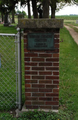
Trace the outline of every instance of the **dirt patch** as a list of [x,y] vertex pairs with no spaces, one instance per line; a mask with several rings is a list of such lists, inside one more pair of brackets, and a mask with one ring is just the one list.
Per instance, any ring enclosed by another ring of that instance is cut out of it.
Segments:
[[78,33],[74,31],[74,29],[66,25],[65,24],[66,29],[67,29],[74,40],[77,44],[78,46]]

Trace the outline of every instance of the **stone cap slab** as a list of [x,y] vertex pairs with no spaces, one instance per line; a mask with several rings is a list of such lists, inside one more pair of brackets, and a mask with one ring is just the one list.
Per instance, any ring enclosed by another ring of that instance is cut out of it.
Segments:
[[48,29],[57,28],[63,28],[63,19],[19,19],[18,22],[18,27],[20,28],[33,29],[33,28],[36,29],[36,28],[38,29],[41,28],[39,29],[44,28],[50,28]]

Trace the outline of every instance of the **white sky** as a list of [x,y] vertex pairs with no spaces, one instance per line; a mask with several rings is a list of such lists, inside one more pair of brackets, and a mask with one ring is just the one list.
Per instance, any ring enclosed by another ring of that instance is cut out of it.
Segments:
[[64,7],[55,14],[58,15],[66,15],[73,14],[77,14],[78,16],[78,6],[74,5],[70,6],[68,6]]
[[[57,12],[56,11],[56,15],[64,15],[77,14],[78,16],[78,6],[74,5],[70,6],[68,6],[64,7]],[[19,8],[21,7],[18,5],[18,9],[22,11],[26,11],[24,12],[28,13],[27,10],[27,6],[23,8]],[[32,14],[32,9],[31,12]]]

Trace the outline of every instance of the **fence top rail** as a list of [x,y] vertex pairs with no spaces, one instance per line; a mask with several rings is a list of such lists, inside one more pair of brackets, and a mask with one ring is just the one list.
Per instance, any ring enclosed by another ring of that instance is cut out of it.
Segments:
[[4,33],[0,33],[0,36],[16,36],[16,34],[12,34]]

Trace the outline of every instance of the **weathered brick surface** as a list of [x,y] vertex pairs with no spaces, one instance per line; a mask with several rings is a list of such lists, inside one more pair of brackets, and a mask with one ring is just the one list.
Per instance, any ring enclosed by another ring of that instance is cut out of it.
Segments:
[[[27,34],[31,31],[24,30],[24,55],[25,71],[25,104],[27,109],[46,109],[50,110],[51,109],[55,110],[58,109],[59,105],[59,29],[53,30],[48,30],[53,33],[54,30],[54,45],[55,49],[51,50],[40,51],[36,50],[37,51],[33,50],[32,51],[27,49]],[[40,31],[36,31],[34,32],[38,32]]]

